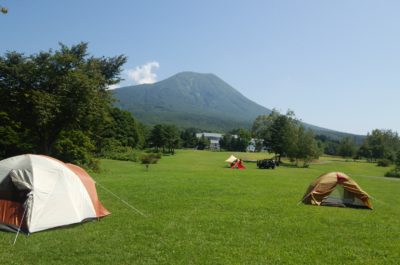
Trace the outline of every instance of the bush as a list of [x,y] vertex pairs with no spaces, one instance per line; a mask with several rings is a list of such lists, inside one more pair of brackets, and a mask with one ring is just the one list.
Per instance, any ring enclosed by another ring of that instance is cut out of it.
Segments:
[[103,158],[117,160],[124,161],[128,161],[137,162],[137,156],[134,150],[127,150],[124,152],[105,152],[101,155]]
[[400,178],[400,170],[396,169],[392,170],[386,173],[385,176],[385,177]]
[[147,155],[143,155],[140,159],[142,164],[146,164],[147,165],[152,164],[156,164],[161,157],[161,155],[159,154],[145,154]]
[[55,143],[53,147],[53,155],[64,162],[73,163],[84,166],[88,166],[97,164],[93,160],[92,152],[94,151],[95,147],[91,142],[89,137],[82,131],[73,130],[71,131],[65,131],[61,132],[58,139]]
[[108,139],[103,142],[103,145],[99,156],[103,158],[111,159],[115,160],[128,161],[137,162],[138,158],[136,152],[132,147],[124,146],[117,140],[113,139]]
[[390,160],[388,159],[382,159],[378,161],[377,165],[381,167],[387,167],[391,165],[392,164]]
[[146,149],[144,152],[148,154],[149,155],[150,155],[159,159],[161,159],[161,158],[163,154],[160,150]]
[[102,151],[101,156],[101,157],[109,159],[124,161],[128,161],[137,162],[138,160],[137,155],[135,150],[129,147],[123,147],[116,150],[117,149],[112,150],[108,150]]

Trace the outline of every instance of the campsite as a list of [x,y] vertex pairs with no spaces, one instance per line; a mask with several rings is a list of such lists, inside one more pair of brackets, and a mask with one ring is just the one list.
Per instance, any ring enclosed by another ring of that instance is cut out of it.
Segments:
[[[354,162],[332,157],[323,157],[308,168],[301,168],[280,166],[274,170],[262,170],[257,168],[255,163],[245,163],[247,170],[237,170],[227,167],[225,160],[232,153],[188,150],[177,150],[175,156],[166,156],[147,170],[142,164],[115,160],[102,160],[100,173],[90,173],[96,182],[99,199],[112,214],[98,221],[89,222],[44,231],[27,236],[20,235],[15,245],[11,245],[16,233],[0,232],[0,239],[2,243],[1,258],[8,264],[229,264],[304,264],[311,260],[315,263],[346,264],[396,264],[399,259],[400,238],[400,199],[398,195],[400,180],[383,177],[384,169],[363,161]],[[321,174],[337,170],[345,172],[372,196],[373,210],[332,207],[321,207],[298,204],[310,183]],[[253,160],[262,158],[262,153],[235,153],[235,156]],[[108,192],[109,190],[142,212],[144,216],[135,211]]]
[[400,82],[400,30],[399,1],[219,1],[56,1],[40,0],[36,1],[0,1],[0,171],[0,264],[57,264],[165,265],[341,264],[400,264]]

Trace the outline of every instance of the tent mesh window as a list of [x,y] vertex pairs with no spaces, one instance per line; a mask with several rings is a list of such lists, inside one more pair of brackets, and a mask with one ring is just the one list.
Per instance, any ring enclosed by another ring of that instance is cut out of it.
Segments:
[[337,184],[334,189],[328,196],[324,198],[321,204],[321,205],[330,206],[350,207],[355,208],[366,208],[366,207],[363,202],[352,193],[344,189],[343,185],[339,184]]
[[344,191],[345,191],[342,185],[336,185],[336,186],[332,192],[322,200],[321,205],[330,206],[340,206],[344,207],[346,206],[343,199],[344,197]]

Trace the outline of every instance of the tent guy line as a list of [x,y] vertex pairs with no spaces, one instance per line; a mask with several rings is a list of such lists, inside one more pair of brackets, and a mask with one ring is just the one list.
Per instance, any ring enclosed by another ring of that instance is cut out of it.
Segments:
[[143,213],[139,210],[124,200],[114,193],[108,189],[103,185],[101,185],[96,179],[96,181],[95,183],[100,187],[106,191],[111,194],[122,202],[129,207],[134,210],[134,211],[147,218],[148,216]]

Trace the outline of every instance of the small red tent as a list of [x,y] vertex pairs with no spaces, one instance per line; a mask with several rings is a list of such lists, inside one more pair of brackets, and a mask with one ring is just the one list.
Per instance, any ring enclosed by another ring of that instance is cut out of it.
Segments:
[[246,169],[246,167],[242,164],[242,160],[240,159],[238,159],[231,168],[232,169],[237,169],[241,170],[242,169]]

